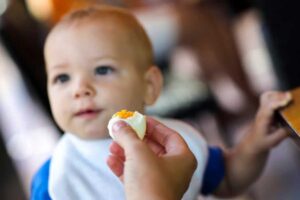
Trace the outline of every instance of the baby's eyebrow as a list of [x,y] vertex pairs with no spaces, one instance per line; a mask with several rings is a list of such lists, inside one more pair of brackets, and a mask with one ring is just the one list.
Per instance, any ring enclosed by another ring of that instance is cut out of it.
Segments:
[[107,55],[103,56],[91,56],[91,60],[96,61],[103,61],[101,60],[108,61],[113,61],[117,60],[117,58],[113,56]]
[[47,65],[47,69],[50,70],[55,70],[60,69],[67,68],[68,65],[65,63],[61,63],[61,64]]

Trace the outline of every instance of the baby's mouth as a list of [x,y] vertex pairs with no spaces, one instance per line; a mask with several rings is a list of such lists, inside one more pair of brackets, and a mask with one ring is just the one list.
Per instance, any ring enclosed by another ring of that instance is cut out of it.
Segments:
[[79,117],[92,118],[97,116],[101,111],[100,109],[85,109],[81,110],[79,112],[75,113],[75,117]]

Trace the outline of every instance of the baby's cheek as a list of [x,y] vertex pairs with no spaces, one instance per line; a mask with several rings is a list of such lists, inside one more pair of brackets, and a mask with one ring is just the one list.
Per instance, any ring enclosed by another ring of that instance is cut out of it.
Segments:
[[104,100],[106,104],[109,105],[115,109],[117,109],[113,111],[115,112],[120,109],[121,109],[125,106],[128,105],[131,100],[129,98],[128,94],[121,92],[111,92],[111,93],[106,95],[106,98],[101,98],[102,103]]
[[65,116],[64,118],[62,114],[58,113],[53,113],[54,119],[57,125],[58,125],[60,129],[65,130],[66,128],[66,120]]
[[63,106],[63,104],[58,104],[53,106],[52,110],[54,117],[55,120],[58,125],[61,129],[65,130],[70,122],[70,113],[67,108],[68,107],[67,105]]

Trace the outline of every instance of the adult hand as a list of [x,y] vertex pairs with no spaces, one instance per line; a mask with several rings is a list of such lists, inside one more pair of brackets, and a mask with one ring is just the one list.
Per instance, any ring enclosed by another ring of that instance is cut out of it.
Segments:
[[146,135],[143,141],[139,139],[131,127],[122,121],[116,122],[113,126],[113,132],[115,139],[110,148],[111,154],[106,162],[110,168],[124,183],[126,196],[128,200],[151,200],[155,199],[172,200],[181,199],[188,187],[191,178],[197,165],[196,160],[194,156],[181,136],[176,132],[150,117],[147,117],[147,128]]

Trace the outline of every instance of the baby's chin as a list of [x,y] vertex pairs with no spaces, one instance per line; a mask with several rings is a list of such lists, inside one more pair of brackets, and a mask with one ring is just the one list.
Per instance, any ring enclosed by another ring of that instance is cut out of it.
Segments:
[[97,131],[82,131],[78,132],[74,131],[70,131],[70,133],[80,138],[80,139],[87,140],[91,140],[106,139],[110,138],[109,134],[106,128],[103,132]]

